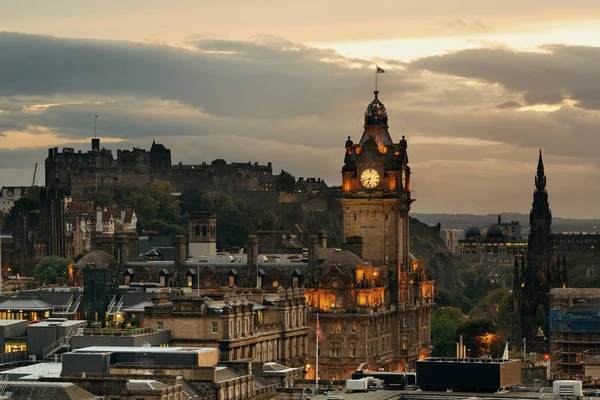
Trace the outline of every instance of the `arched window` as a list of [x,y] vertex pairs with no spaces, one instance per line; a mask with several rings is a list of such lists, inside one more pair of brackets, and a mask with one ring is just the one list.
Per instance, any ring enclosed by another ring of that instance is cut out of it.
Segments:
[[200,236],[200,225],[197,224],[195,227],[195,234],[196,236]]
[[208,235],[208,229],[206,225],[203,225],[202,228],[202,236],[205,237]]

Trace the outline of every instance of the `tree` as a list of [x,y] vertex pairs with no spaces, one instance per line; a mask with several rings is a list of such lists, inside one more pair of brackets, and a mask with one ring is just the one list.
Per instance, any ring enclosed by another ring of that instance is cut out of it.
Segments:
[[493,320],[488,318],[468,319],[458,327],[457,331],[458,335],[463,335],[463,341],[470,352],[471,356],[478,356],[487,352],[496,351],[498,346],[497,347],[498,338],[496,334],[497,331]]
[[449,357],[456,355],[456,344],[458,340],[457,330],[460,324],[464,321],[464,317],[460,309],[453,307],[438,307],[433,312],[431,316],[431,335],[433,347],[432,355],[440,357],[444,356]]
[[93,202],[94,206],[95,207],[99,207],[103,208],[111,206],[113,202],[113,198],[109,193],[97,191],[93,192],[89,195],[89,199]]
[[275,230],[279,229],[280,225],[278,216],[275,212],[271,210],[268,210],[264,212],[260,222],[260,228],[264,230]]
[[296,181],[295,177],[286,171],[281,169],[281,173],[277,176],[277,186],[280,191],[287,192],[291,192],[294,188]]
[[119,203],[120,207],[130,206],[134,209],[138,218],[137,226],[139,231],[148,230],[158,230],[162,233],[180,233],[185,232],[185,228],[181,224],[181,214],[180,201],[173,194],[175,190],[171,183],[166,181],[153,180],[150,184],[144,185],[131,185],[126,187],[120,198]]
[[72,259],[63,258],[56,256],[46,256],[36,265],[34,273],[34,278],[39,281],[41,285],[58,284],[67,284],[69,265],[73,263]]

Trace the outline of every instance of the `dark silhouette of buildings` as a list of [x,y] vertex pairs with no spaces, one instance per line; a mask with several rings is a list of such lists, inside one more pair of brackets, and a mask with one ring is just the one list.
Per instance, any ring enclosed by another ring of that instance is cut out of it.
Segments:
[[272,164],[260,165],[256,163],[228,163],[224,160],[220,159],[198,165],[172,165],[171,151],[164,146],[153,141],[150,151],[138,147],[131,150],[117,150],[116,160],[110,150],[100,147],[100,138],[93,138],[91,150],[86,152],[76,151],[72,148],[63,148],[61,153],[58,148],[50,148],[45,163],[46,174],[45,179],[47,187],[59,189],[76,199],[91,191],[103,191],[112,193],[121,186],[132,184],[145,184],[155,179],[171,182],[177,190],[182,191],[192,187],[202,190],[216,190],[231,193],[236,190],[249,191],[272,190],[276,183],[272,173]]
[[549,299],[550,289],[567,286],[567,270],[566,257],[555,259],[553,237],[551,227],[552,220],[546,188],[546,179],[541,151],[540,149],[532,208],[530,214],[530,231],[527,256],[515,257],[514,268],[513,293],[513,303],[515,319],[513,336],[516,343],[520,343],[524,337],[531,344],[537,336],[536,314],[540,305],[545,313],[545,323],[543,328],[547,338],[549,334]]

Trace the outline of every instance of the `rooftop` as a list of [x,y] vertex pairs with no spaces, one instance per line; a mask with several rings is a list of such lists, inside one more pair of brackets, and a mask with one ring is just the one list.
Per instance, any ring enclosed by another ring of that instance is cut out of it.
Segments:
[[49,311],[53,309],[52,305],[44,301],[39,299],[29,298],[23,298],[15,297],[4,301],[0,305],[0,310],[4,311],[8,310],[31,311]]
[[213,348],[191,347],[137,347],[115,346],[92,346],[73,350],[72,353],[107,353],[114,352],[137,353],[207,353],[217,351]]
[[55,377],[59,377],[62,370],[62,363],[37,363],[16,368],[0,372],[0,376],[7,376],[9,381],[23,380],[30,381],[34,380],[37,381],[40,376]]
[[82,325],[83,324],[87,324],[87,321],[83,320],[74,320],[58,319],[54,319],[50,318],[41,322],[30,325],[28,328],[36,328],[56,326],[67,326],[65,327],[73,326],[73,327]]

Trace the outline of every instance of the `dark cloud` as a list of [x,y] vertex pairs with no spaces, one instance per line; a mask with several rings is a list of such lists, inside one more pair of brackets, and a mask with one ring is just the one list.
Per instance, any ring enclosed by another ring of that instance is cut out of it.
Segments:
[[524,94],[534,104],[541,104],[544,100],[550,104],[556,104],[566,98],[576,101],[578,106],[589,109],[600,109],[600,48],[596,47],[555,45],[542,46],[538,52],[522,52],[504,48],[493,48],[471,49],[419,59],[412,63],[413,68],[423,69],[435,72],[499,84],[510,91]]
[[[6,33],[0,33],[0,54],[11,54],[0,59],[0,76],[8,77],[0,87],[0,96],[38,95],[47,96],[64,93],[115,96],[133,95],[179,101],[216,116],[271,118],[328,113],[336,101],[357,99],[368,90],[369,82],[363,79],[365,72],[359,68],[347,68],[351,62],[356,64],[358,60],[348,60],[331,51],[314,49],[271,38],[256,42],[226,41],[210,39],[192,41],[197,51],[158,45],[127,42],[73,39]],[[411,81],[408,73],[389,80],[386,90],[390,93],[415,89],[417,84]],[[359,66],[372,67],[369,63],[361,61]]]
[[[98,133],[107,149],[149,148],[153,138],[171,148],[174,162],[195,163],[221,158],[231,161],[273,161],[275,170],[287,169],[297,176],[321,176],[331,185],[339,184],[345,136],[360,137],[363,113],[372,96],[372,64],[368,61],[345,58],[330,50],[315,49],[268,36],[247,42],[202,38],[188,41],[191,50],[151,44],[43,37],[0,33],[0,53],[15,56],[0,58],[0,75],[8,77],[0,87],[0,136],[19,131],[56,134],[63,138],[53,145],[86,150],[90,145],[80,141],[93,135],[94,115],[98,115]],[[559,193],[580,189],[588,199],[600,196],[599,185],[588,185],[600,177],[596,150],[600,145],[600,115],[592,107],[598,95],[597,81],[584,81],[598,73],[589,66],[598,52],[592,48],[562,47],[545,48],[546,53],[522,53],[501,49],[481,49],[418,60],[411,64],[387,61],[381,96],[389,112],[392,137],[408,136],[417,202],[414,209],[423,212],[496,212],[505,210],[526,211],[529,205],[538,147],[542,147],[548,160],[548,172],[555,168],[552,189]],[[0,151],[0,184],[29,184],[36,160],[42,166],[47,151],[43,147]],[[580,108],[565,104],[555,112],[516,111],[524,105],[557,104],[564,99],[578,100]],[[561,202],[552,205],[564,215],[584,215],[584,202],[569,210],[569,198],[556,196]],[[121,143],[107,143],[106,138],[123,139]],[[465,193],[475,199],[464,203]],[[572,74],[566,66],[573,64]]]
[[556,92],[544,92],[541,91],[537,92],[529,92],[524,94],[523,98],[526,104],[531,105],[543,105],[541,104],[550,105],[554,105],[559,104],[563,102],[564,98],[563,94]]
[[519,102],[512,100],[508,100],[495,106],[495,108],[500,109],[513,109],[522,107],[522,106]]

